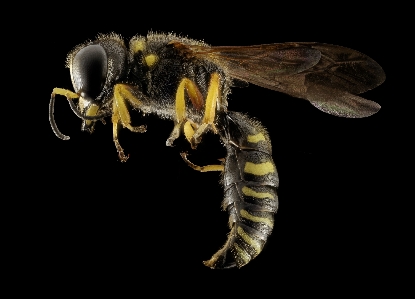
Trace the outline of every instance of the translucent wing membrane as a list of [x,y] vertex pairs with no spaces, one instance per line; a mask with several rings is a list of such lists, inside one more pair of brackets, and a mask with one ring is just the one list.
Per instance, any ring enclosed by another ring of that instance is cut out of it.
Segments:
[[320,59],[320,51],[306,47],[299,47],[298,44],[287,43],[285,44],[274,44],[253,46],[237,47],[213,47],[209,48],[200,46],[187,46],[193,51],[196,56],[201,55],[206,56],[213,60],[220,65],[227,68],[233,77],[249,81],[253,78],[258,78],[258,80],[271,81],[277,80],[278,76],[291,75],[301,72],[310,68],[318,63]]
[[316,43],[285,43],[265,45],[240,47],[216,47],[188,46],[196,57],[201,56],[212,60],[224,67],[231,77],[249,82],[259,86],[278,91],[300,98],[307,99],[316,107],[324,112],[343,117],[366,117],[375,113],[381,108],[377,103],[364,99],[356,95],[371,89],[381,84],[385,79],[385,75],[381,67],[371,58],[357,51],[339,46]]

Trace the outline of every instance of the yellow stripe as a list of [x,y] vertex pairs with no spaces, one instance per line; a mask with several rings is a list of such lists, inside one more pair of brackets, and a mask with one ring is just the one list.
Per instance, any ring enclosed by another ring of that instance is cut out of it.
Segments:
[[262,247],[260,242],[256,240],[251,238],[241,227],[238,227],[237,230],[238,233],[242,238],[245,242],[254,248],[257,254],[261,253]]
[[145,57],[146,64],[150,67],[152,66],[157,62],[158,58],[155,54],[150,54]]
[[270,218],[258,217],[250,214],[245,210],[241,210],[240,213],[243,218],[250,220],[254,222],[260,222],[264,223],[270,227],[271,228],[273,228],[273,220],[269,219]]
[[248,173],[256,175],[265,175],[269,173],[273,173],[274,171],[274,165],[270,162],[261,163],[257,164],[250,162],[246,162],[244,170],[245,173]]
[[240,256],[244,263],[244,265],[248,263],[249,262],[251,258],[249,254],[248,254],[240,247],[235,243],[234,242],[234,247],[237,251],[239,258]]
[[248,142],[253,143],[258,143],[260,141],[265,141],[265,138],[263,134],[261,133],[259,133],[255,135],[248,135],[247,138]]
[[274,199],[274,197],[271,193],[265,192],[257,192],[252,189],[248,187],[244,186],[242,189],[242,193],[247,196],[249,196],[262,199],[265,198],[269,198]]

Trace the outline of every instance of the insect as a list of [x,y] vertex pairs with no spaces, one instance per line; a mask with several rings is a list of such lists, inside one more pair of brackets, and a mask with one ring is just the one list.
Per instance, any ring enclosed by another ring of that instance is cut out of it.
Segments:
[[386,79],[383,70],[376,62],[364,54],[344,47],[319,43],[285,43],[250,46],[232,46],[212,47],[204,43],[172,34],[149,33],[146,37],[136,36],[131,39],[128,48],[120,36],[113,34],[99,35],[96,40],[87,42],[74,48],[67,57],[67,66],[70,70],[74,91],[58,88],[53,88],[49,108],[49,118],[54,134],[64,140],[70,139],[59,131],[54,119],[54,104],[56,95],[65,96],[75,114],[82,119],[82,130],[92,132],[96,122],[110,116],[113,124],[113,140],[120,159],[123,163],[128,159],[118,139],[118,132],[121,127],[140,134],[146,131],[146,126],[132,126],[129,109],[135,109],[145,114],[152,113],[174,121],[174,127],[166,142],[170,147],[182,134],[194,150],[208,131],[219,135],[227,153],[222,163],[215,165],[198,166],[189,161],[186,153],[181,153],[183,159],[191,167],[201,172],[212,171],[222,171],[224,192],[223,209],[228,211],[230,232],[225,245],[203,264],[212,268],[243,267],[260,253],[272,231],[278,204],[277,192],[278,176],[272,157],[271,143],[266,130],[260,123],[244,114],[228,110],[227,97],[233,84],[241,81],[246,82],[308,100],[313,105],[324,112],[342,117],[357,118],[370,116],[381,108],[377,103],[356,96],[381,84]]

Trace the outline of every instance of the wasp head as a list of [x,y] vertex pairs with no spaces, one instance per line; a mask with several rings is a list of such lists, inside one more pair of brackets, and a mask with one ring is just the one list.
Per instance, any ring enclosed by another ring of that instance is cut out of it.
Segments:
[[[115,34],[108,35],[100,35],[97,40],[80,45],[70,52],[67,57],[67,66],[70,70],[71,78],[74,92],[56,87],[52,93],[49,109],[49,116],[53,131],[60,138],[66,140],[70,138],[59,132],[55,123],[53,114],[55,93],[66,96],[74,113],[83,120],[82,129],[92,133],[94,125],[97,120],[102,120],[111,113],[111,107],[114,85],[126,78],[128,71],[129,54],[121,37]],[[72,100],[78,99],[77,106]]]
[[113,34],[100,36],[97,40],[77,47],[68,55],[67,64],[70,70],[71,78],[75,93],[79,95],[79,100],[77,109],[83,120],[82,129],[87,131],[92,132],[96,120],[99,119],[100,112],[107,112],[112,108],[107,106],[112,98],[113,87],[116,83],[124,78],[128,72],[128,52],[123,41],[119,36]]

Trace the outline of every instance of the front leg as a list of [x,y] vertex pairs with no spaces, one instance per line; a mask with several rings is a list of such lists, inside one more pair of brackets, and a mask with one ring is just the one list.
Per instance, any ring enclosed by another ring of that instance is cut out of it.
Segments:
[[118,138],[118,134],[119,124],[133,132],[142,133],[146,131],[146,127],[144,125],[135,127],[131,126],[131,118],[126,104],[127,100],[132,106],[139,108],[142,104],[140,100],[131,92],[131,86],[124,84],[116,84],[114,88],[113,109],[112,121],[113,123],[113,140],[117,150],[119,157],[122,162],[126,162],[128,158],[125,154],[119,142]]

